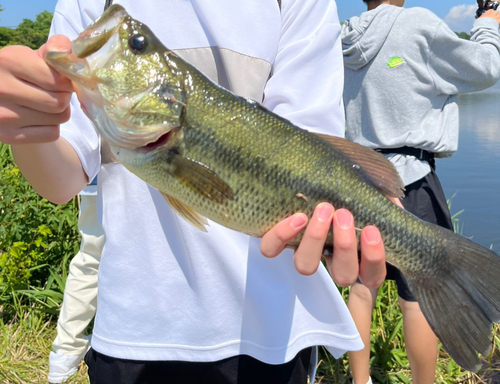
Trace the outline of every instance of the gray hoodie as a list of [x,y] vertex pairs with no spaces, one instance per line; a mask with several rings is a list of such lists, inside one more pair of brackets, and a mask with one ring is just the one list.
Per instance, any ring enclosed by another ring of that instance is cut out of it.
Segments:
[[[408,146],[424,149],[435,153],[439,157],[451,156],[458,148],[458,118],[457,93],[477,91],[493,86],[500,78],[500,38],[497,21],[489,18],[481,18],[474,22],[471,41],[461,39],[440,19],[431,12],[422,8],[406,9],[389,5],[381,5],[375,9],[364,13],[359,17],[354,17],[343,26],[342,37],[345,71],[344,101],[346,109],[347,129],[346,138],[371,148],[393,148]],[[406,185],[418,180],[431,171],[429,165],[411,156],[399,155],[387,155],[399,171]]]

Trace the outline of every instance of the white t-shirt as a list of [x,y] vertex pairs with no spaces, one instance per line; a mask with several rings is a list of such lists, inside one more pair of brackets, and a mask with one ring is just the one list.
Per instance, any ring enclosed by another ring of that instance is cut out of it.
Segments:
[[[280,364],[290,360],[302,349],[316,345],[325,345],[336,358],[348,350],[360,350],[363,345],[349,313],[336,287],[323,266],[311,277],[302,276],[294,268],[292,251],[286,251],[274,259],[267,259],[260,254],[260,240],[230,230],[211,222],[207,233],[196,230],[173,212],[159,192],[136,177],[119,164],[100,165],[99,138],[75,101],[71,120],[62,127],[61,134],[75,149],[90,180],[99,172],[98,209],[106,237],[99,274],[98,309],[91,346],[100,353],[119,358],[142,360],[214,361],[244,353],[271,364]],[[268,0],[184,0],[142,1],[118,0],[133,17],[146,23],[168,48],[183,51],[187,57],[198,49],[218,47],[222,58],[230,57],[229,61],[248,64],[248,74],[267,66],[273,74],[263,90],[265,106],[304,128],[340,136],[345,131],[342,99],[343,77],[340,30],[336,6],[333,1],[283,0],[281,12],[276,1]],[[73,38],[103,12],[103,1],[60,0],[55,11],[52,33],[61,33]],[[227,68],[227,84],[239,77],[244,86],[252,79],[245,80],[246,69],[234,74]]]

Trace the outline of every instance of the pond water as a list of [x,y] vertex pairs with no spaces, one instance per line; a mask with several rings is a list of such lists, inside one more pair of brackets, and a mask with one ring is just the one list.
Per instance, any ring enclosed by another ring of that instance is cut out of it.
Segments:
[[461,95],[459,96],[460,116],[460,125],[459,148],[453,157],[446,159],[437,159],[437,172],[440,178],[447,198],[454,196],[451,201],[451,215],[463,210],[457,217],[460,223],[460,227],[463,235],[484,246],[491,247],[496,253],[500,254],[500,203],[499,199],[500,185],[500,83],[496,86],[486,91]]

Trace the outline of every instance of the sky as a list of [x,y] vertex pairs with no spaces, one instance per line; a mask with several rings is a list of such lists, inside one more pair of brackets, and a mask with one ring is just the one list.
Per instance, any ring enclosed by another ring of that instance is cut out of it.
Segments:
[[[475,0],[407,0],[404,7],[422,7],[427,8],[446,21],[452,30],[459,32],[469,32],[474,20],[474,16],[477,6]],[[34,19],[37,14],[45,10],[53,12],[56,4],[58,0],[0,0],[0,4],[5,10],[0,13],[0,26],[15,27],[25,18]],[[352,16],[361,14],[366,8],[362,0],[337,0],[339,16],[340,20],[346,20]]]

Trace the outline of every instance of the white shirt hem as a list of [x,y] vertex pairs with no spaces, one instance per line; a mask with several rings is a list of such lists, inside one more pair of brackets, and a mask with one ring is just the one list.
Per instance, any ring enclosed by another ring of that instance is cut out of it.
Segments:
[[168,361],[177,360],[181,361],[204,362],[216,361],[238,355],[249,355],[268,364],[283,364],[294,358],[299,351],[312,346],[324,345],[335,358],[339,358],[347,351],[361,350],[364,346],[359,335],[346,336],[333,334],[328,332],[319,332],[315,331],[302,334],[289,344],[275,348],[266,347],[249,341],[241,340],[230,341],[219,345],[203,347],[199,346],[176,345],[141,343],[143,344],[120,342],[109,340],[96,334],[92,335],[92,348],[102,354],[117,358],[151,361]]

